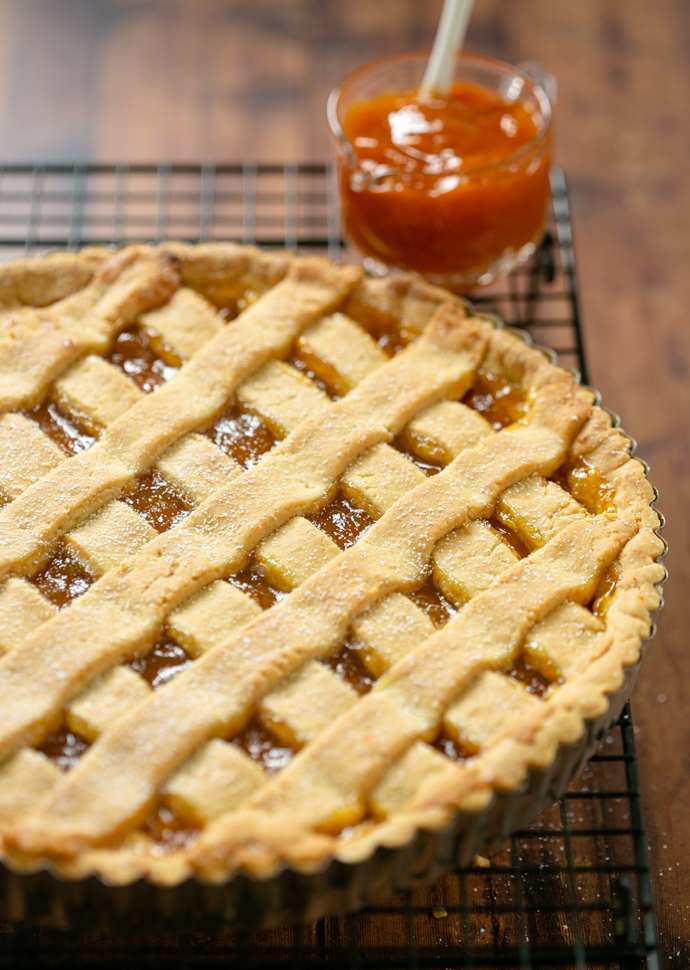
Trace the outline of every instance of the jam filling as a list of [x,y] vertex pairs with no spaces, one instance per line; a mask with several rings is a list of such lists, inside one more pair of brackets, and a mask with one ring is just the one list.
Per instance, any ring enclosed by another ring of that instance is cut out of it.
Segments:
[[344,312],[369,332],[380,348],[390,357],[394,356],[411,342],[420,336],[422,330],[410,323],[402,322],[395,315],[384,313],[362,303],[355,302],[346,306]]
[[618,580],[618,573],[614,563],[604,574],[597,589],[595,597],[590,606],[593,615],[602,620],[604,620],[615,591]]
[[332,539],[341,550],[345,550],[354,544],[374,521],[368,513],[352,504],[343,494],[339,493],[335,500],[323,509],[310,517],[312,522]]
[[389,357],[393,357],[403,349],[415,337],[409,337],[406,341],[399,332],[382,330],[378,335],[372,333],[379,348]]
[[169,367],[174,368],[176,372],[183,364],[183,360],[173,350],[160,335],[143,327],[139,330],[142,342],[146,342],[147,346]]
[[335,654],[329,657],[321,658],[321,662],[328,667],[342,680],[351,686],[361,695],[368,693],[376,682],[363,663],[358,649],[347,641]]
[[226,410],[222,416],[205,433],[218,447],[231,457],[245,470],[255,466],[262,456],[274,446],[276,440],[266,425],[258,416],[243,411],[235,404]]
[[81,426],[77,420],[65,411],[54,401],[46,400],[29,411],[25,412],[26,416],[35,421],[44,433],[54,442],[60,446],[70,455],[77,455],[91,447],[96,440],[95,436],[89,433]]
[[526,688],[527,692],[542,699],[551,686],[551,682],[547,679],[526,661],[523,657],[518,657],[512,664],[510,668],[504,672],[512,679],[521,684]]
[[274,736],[255,720],[250,722],[230,743],[239,748],[255,762],[271,777],[287,766],[292,759],[295,753],[291,748],[279,746]]
[[615,490],[603,477],[598,470],[591,465],[583,458],[577,458],[568,461],[560,467],[553,477],[555,481],[572,494],[573,498],[594,514],[616,510],[614,498]]
[[187,516],[194,507],[166,480],[160,472],[154,469],[139,476],[133,489],[122,495],[122,501],[138,513],[154,528],[160,533],[168,530]]
[[38,750],[45,755],[63,771],[67,771],[74,767],[82,755],[90,746],[89,742],[81,736],[70,731],[65,728],[62,728],[48,736]]
[[175,376],[180,368],[165,363],[153,350],[147,332],[135,325],[122,331],[115,340],[112,348],[106,359],[123,370],[145,393],[150,393]]
[[190,665],[192,661],[182,647],[170,640],[162,640],[154,646],[152,650],[130,662],[129,666],[136,672],[155,690],[161,687]]
[[472,388],[463,399],[463,403],[482,414],[491,425],[494,430],[498,431],[507,426],[514,423],[527,413],[527,404],[524,391],[520,388],[480,370],[477,374],[477,378]]
[[261,294],[235,281],[218,277],[217,280],[207,282],[203,284],[195,284],[185,281],[185,285],[189,286],[211,303],[213,304],[219,316],[229,322],[237,318],[240,313],[258,299]]
[[284,597],[285,593],[270,585],[263,575],[255,565],[251,564],[243,570],[229,577],[228,581],[234,586],[252,597],[263,610],[267,610]]
[[187,819],[183,819],[165,805],[159,804],[149,817],[141,831],[166,853],[187,848],[198,835],[200,830],[192,824]]
[[85,592],[93,582],[92,578],[72,555],[65,544],[61,542],[43,568],[36,574],[28,579],[59,611],[70,605],[72,601]]
[[432,746],[451,760],[458,763],[462,763],[468,760],[467,755],[462,751],[464,750],[450,738],[441,733]]
[[406,594],[419,608],[423,610],[437,628],[444,626],[458,611],[433,584],[430,579],[416,590],[410,591]]

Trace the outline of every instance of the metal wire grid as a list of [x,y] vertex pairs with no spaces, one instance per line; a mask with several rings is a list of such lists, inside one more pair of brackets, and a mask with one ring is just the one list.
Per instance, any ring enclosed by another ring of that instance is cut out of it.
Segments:
[[[631,720],[628,707],[580,779],[529,831],[520,832],[490,858],[490,867],[466,869],[428,889],[411,890],[389,904],[348,918],[331,917],[307,927],[287,927],[268,932],[243,932],[215,939],[192,936],[107,937],[97,934],[83,935],[0,924],[0,968],[57,967],[175,967],[210,966],[265,968],[471,968],[494,967],[657,968],[657,941]],[[114,166],[0,166],[0,259],[59,248],[173,238],[190,240],[232,239],[349,259],[355,257],[341,240],[334,178],[324,165]],[[586,379],[566,189],[562,172],[553,172],[553,207],[545,242],[528,265],[473,298],[477,304],[530,331],[536,340],[558,351],[562,364],[578,368]]]

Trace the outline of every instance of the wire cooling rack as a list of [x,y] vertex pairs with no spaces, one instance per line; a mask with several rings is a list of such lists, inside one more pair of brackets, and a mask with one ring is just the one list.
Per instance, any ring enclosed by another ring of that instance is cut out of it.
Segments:
[[[411,970],[418,968],[563,967],[631,970],[658,967],[658,947],[631,719],[628,706],[578,781],[527,831],[519,832],[480,865],[447,877],[433,887],[413,890],[382,906],[348,917],[329,917],[310,926],[237,933],[221,937],[81,934],[0,923],[0,969],[46,967],[253,968],[333,968]],[[16,165],[0,166],[0,260],[62,248],[173,238],[190,240],[230,239],[349,259],[355,258],[341,239],[334,179],[327,165]],[[552,211],[545,240],[530,262],[509,277],[472,296],[476,304],[529,331],[535,340],[556,350],[562,363],[586,375],[566,187],[561,170],[552,175]]]

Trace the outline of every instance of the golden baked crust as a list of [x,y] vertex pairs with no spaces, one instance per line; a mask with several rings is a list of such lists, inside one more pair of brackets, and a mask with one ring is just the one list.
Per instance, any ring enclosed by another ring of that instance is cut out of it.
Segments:
[[[170,886],[192,875],[220,883],[240,869],[266,878],[286,864],[311,872],[331,858],[359,862],[380,846],[404,846],[420,828],[440,829],[460,810],[481,811],[498,791],[518,788],[531,768],[551,764],[559,745],[578,740],[585,720],[601,715],[649,633],[663,575],[658,518],[644,468],[589,391],[514,334],[470,314],[456,297],[409,276],[370,281],[357,269],[229,244],[168,244],[21,261],[0,270],[3,331],[0,347],[0,442],[17,459],[0,474],[0,618],[7,617],[0,639],[0,835],[6,863],[23,871],[46,865],[73,879],[93,873],[120,885],[143,876]],[[323,525],[338,502],[369,528],[352,536]],[[66,772],[54,738],[69,729],[85,751]],[[54,423],[82,428],[69,458]],[[67,591],[56,614],[50,586],[58,572]],[[355,677],[335,662],[342,651],[362,669]],[[150,499],[161,494],[165,522]],[[251,729],[264,745],[246,742]]]

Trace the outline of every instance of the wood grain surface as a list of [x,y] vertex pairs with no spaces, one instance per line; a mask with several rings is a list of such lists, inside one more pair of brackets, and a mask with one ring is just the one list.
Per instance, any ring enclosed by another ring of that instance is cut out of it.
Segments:
[[[690,661],[687,589],[690,578],[690,318],[689,152],[690,144],[690,4],[685,0],[532,0],[477,0],[467,47],[515,62],[528,58],[542,61],[558,78],[557,156],[569,176],[585,332],[592,382],[639,441],[639,454],[651,464],[667,523],[669,579],[658,632],[634,695],[633,708],[663,956],[669,969],[690,967]],[[329,90],[355,68],[381,55],[430,45],[440,0],[109,0],[0,0],[0,160],[56,160],[151,161],[324,160],[330,155],[323,108]]]

